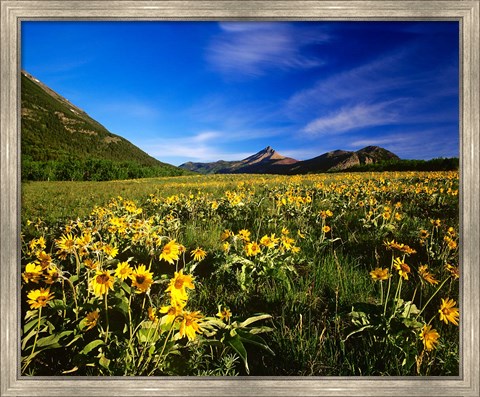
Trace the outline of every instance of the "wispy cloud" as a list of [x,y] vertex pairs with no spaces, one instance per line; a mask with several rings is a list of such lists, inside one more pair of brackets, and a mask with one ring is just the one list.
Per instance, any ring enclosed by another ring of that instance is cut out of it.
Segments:
[[[164,137],[161,139],[149,139],[143,140],[140,138],[135,141],[136,145],[161,161],[170,162],[176,165],[189,161],[198,162],[211,162],[221,160],[240,160],[253,154],[255,152],[238,151],[239,143],[251,142],[264,136],[258,130],[254,136],[249,130],[249,134],[238,132],[233,133],[228,131],[201,131],[199,133],[187,136],[171,137]],[[237,145],[233,144],[235,141]]]
[[298,91],[287,100],[285,106],[285,112],[293,119],[300,118],[324,106],[335,106],[341,103],[353,103],[378,101],[382,97],[396,98],[400,96],[404,97],[408,91],[410,101],[415,108],[413,101],[417,101],[418,106],[441,98],[450,97],[458,95],[458,89],[454,83],[458,80],[456,67],[443,68],[441,72],[434,72],[430,70],[413,74],[403,74],[398,72],[398,65],[408,65],[411,61],[413,48],[407,47],[380,57],[364,64],[318,80],[309,87]]
[[319,117],[310,122],[301,131],[310,136],[335,135],[345,133],[349,131],[366,127],[388,124],[397,121],[398,117],[393,105],[396,101],[391,101],[373,104],[359,104],[348,107],[344,107],[337,111],[328,115]]
[[207,51],[206,56],[207,60],[213,68],[228,76],[260,76],[273,69],[303,69],[315,67],[320,65],[324,62],[316,57],[309,57],[302,54],[299,47],[300,42],[304,45],[317,41],[327,40],[327,36],[321,34],[306,36],[299,40],[300,31],[293,29],[288,23],[272,22],[254,22],[250,23],[236,22],[224,22],[219,24],[221,32],[212,42]]
[[381,57],[375,60],[348,70],[320,79],[310,87],[301,90],[297,92],[288,99],[286,103],[286,111],[292,118],[312,111],[320,106],[331,105],[341,102],[347,101],[351,102],[360,100],[367,101],[376,96],[387,91],[390,92],[404,88],[407,84],[411,85],[413,82],[395,74],[395,65],[401,62],[405,54],[402,50],[398,52]]

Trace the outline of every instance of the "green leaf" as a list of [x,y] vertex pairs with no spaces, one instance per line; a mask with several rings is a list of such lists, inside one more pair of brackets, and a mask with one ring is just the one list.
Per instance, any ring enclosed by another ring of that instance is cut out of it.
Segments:
[[55,310],[60,310],[58,311],[65,310],[67,307],[63,301],[64,300],[56,299],[54,300],[49,302],[49,306]]
[[272,316],[268,314],[264,314],[252,317],[251,317],[247,319],[241,323],[239,325],[240,328],[243,328],[257,321],[258,321],[271,318]]
[[[116,297],[118,298],[118,301],[113,304],[113,310],[115,310],[121,313],[126,317],[128,317],[129,306],[128,301],[128,300],[124,295],[123,290],[121,294],[116,293]],[[120,295],[122,296],[117,296]]]
[[54,334],[46,337],[40,338],[37,341],[37,342],[36,346],[39,348],[43,347],[54,348],[60,347],[60,344],[58,343],[60,339],[60,335],[58,334]]
[[357,333],[363,332],[363,331],[367,329],[374,328],[372,325],[367,325],[365,326],[360,328],[354,331],[347,335],[345,339],[343,339],[343,343],[344,342],[348,339],[353,335]]
[[238,330],[238,333],[242,342],[252,344],[261,348],[267,351],[274,356],[275,356],[275,354],[266,343],[264,339],[259,336],[242,330]]
[[38,320],[38,310],[30,310],[28,311],[27,311],[25,316],[25,320],[29,320],[31,318],[35,316]]
[[160,336],[156,327],[154,323],[150,323],[152,324],[144,324],[144,326],[137,332],[137,336],[139,343],[154,343],[158,340]]
[[99,364],[106,369],[108,369],[110,363],[110,359],[107,358],[103,355],[102,355],[99,360]]
[[[24,325],[23,333],[25,334],[26,333],[35,326],[38,325],[38,318],[34,319]],[[40,325],[41,327],[44,323],[44,321],[43,317],[40,321]]]
[[87,354],[95,348],[104,344],[104,341],[102,340],[97,339],[87,344],[84,348],[80,353],[81,354]]
[[252,334],[259,334],[263,333],[272,332],[273,330],[273,328],[265,326],[260,326],[262,327],[256,327],[249,330],[249,333]]
[[75,367],[69,370],[63,371],[62,374],[67,374],[75,372],[79,369],[76,365]]
[[122,286],[123,290],[129,294],[131,293],[131,287],[124,281],[121,282],[121,288]]
[[69,343],[64,346],[68,347],[70,346],[78,340],[84,337],[82,336],[84,335],[78,334],[69,342]]
[[36,333],[37,330],[38,329],[34,328],[23,338],[22,342],[21,349],[24,350],[29,339],[30,340]]
[[238,334],[233,337],[226,339],[226,343],[232,347],[234,351],[238,354],[244,363],[244,364],[247,374],[249,374],[249,370],[247,358],[247,352],[241,340],[239,335]]
[[401,315],[406,318],[412,316],[412,315],[416,315],[420,313],[420,311],[416,306],[415,304],[409,301],[404,304],[404,309]]

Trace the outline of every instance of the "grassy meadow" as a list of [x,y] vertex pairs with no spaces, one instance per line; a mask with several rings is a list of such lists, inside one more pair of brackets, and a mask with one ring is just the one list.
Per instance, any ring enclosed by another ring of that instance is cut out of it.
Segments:
[[340,173],[297,176],[252,175],[185,176],[105,182],[24,182],[22,186],[22,375],[155,375],[374,376],[459,375],[459,172],[429,172]]

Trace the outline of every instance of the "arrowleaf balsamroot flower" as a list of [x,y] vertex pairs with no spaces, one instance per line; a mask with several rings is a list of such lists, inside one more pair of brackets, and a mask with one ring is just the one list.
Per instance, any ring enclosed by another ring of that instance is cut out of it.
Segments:
[[45,289],[42,288],[30,291],[27,295],[28,300],[27,301],[29,304],[31,309],[37,309],[43,307],[45,307],[49,301],[53,299],[54,296],[52,292],[51,294],[49,288]]
[[439,282],[435,277],[433,274],[428,271],[428,265],[421,265],[419,268],[419,273],[422,278],[426,281],[432,285],[438,284]]
[[193,312],[183,312],[183,318],[180,324],[179,332],[178,334],[180,338],[187,336],[188,340],[192,341],[196,339],[196,334],[203,332],[198,321],[203,317],[199,311]]
[[265,235],[260,239],[260,244],[268,248],[273,248],[278,244],[279,240],[279,238],[276,238],[274,233],[271,236]]
[[149,289],[153,282],[153,273],[147,270],[145,265],[140,265],[129,276],[132,281],[132,286],[135,286],[137,288],[136,293],[144,293]]
[[408,280],[408,275],[411,271],[411,270],[408,264],[405,263],[403,259],[397,258],[393,260],[395,261],[394,262],[393,265],[398,272],[400,276],[404,278],[406,280]]
[[389,277],[389,273],[388,268],[383,269],[381,268],[377,268],[370,272],[371,277],[374,281],[378,281],[387,280]]
[[53,265],[48,268],[46,274],[44,275],[45,279],[45,283],[50,284],[54,284],[60,277],[60,273],[61,273],[58,268],[54,265]]
[[174,278],[170,280],[169,285],[165,291],[170,293],[172,304],[172,306],[178,306],[176,305],[184,306],[184,301],[188,300],[188,296],[185,288],[194,289],[193,278],[191,275],[183,275],[183,268],[179,272],[175,272]]
[[157,309],[153,307],[149,307],[148,310],[148,317],[150,321],[154,322],[158,321],[157,313]]
[[115,258],[117,255],[119,251],[117,247],[107,244],[103,246],[103,252],[110,258]]
[[193,259],[196,261],[200,262],[201,261],[206,257],[207,253],[202,249],[198,247],[190,252],[193,256]]
[[92,289],[94,294],[98,297],[107,294],[110,289],[113,289],[113,285],[115,280],[113,276],[109,273],[111,272],[104,270],[106,271],[97,271],[95,275],[90,282],[90,285]]
[[250,241],[250,237],[251,233],[247,229],[243,229],[238,232],[238,237],[245,242],[249,242]]
[[447,298],[446,300],[442,298],[442,301],[441,306],[439,310],[440,316],[440,320],[445,322],[447,324],[450,322],[458,326],[459,314],[459,308],[455,307],[456,303],[457,302],[452,299]]
[[51,255],[45,253],[45,251],[39,251],[37,254],[37,261],[35,262],[39,263],[43,270],[44,269],[45,269],[51,264],[52,260]]
[[121,280],[123,281],[124,280],[130,276],[133,271],[133,269],[129,266],[128,262],[120,262],[117,266],[116,270],[115,271],[115,276]]
[[450,264],[446,264],[445,266],[446,270],[450,273],[452,278],[455,279],[459,279],[460,275],[459,267],[458,266],[454,266]]
[[180,249],[180,245],[175,242],[175,240],[172,240],[169,242],[164,246],[159,258],[164,260],[170,263],[170,264],[174,264],[174,260],[175,261],[179,259]]
[[261,252],[261,248],[259,244],[256,242],[251,242],[253,243],[248,243],[245,247],[246,252],[247,256],[254,256]]
[[420,334],[420,338],[423,342],[424,348],[428,351],[430,351],[436,348],[436,344],[437,344],[440,337],[439,333],[434,329],[433,330],[431,325],[427,325],[425,324],[422,329],[421,333]]
[[174,302],[173,303],[173,304],[169,306],[165,306],[160,308],[159,312],[165,314],[162,318],[161,320],[162,324],[167,324],[165,325],[172,324],[183,312],[183,305],[179,305]]
[[30,282],[37,283],[42,274],[42,268],[41,266],[34,263],[30,263],[26,265],[25,270],[22,276],[25,282],[26,283]]
[[219,310],[216,316],[220,318],[220,320],[227,322],[228,322],[231,317],[232,313],[231,312],[228,308],[219,306]]
[[71,233],[67,233],[65,236],[65,234],[60,237],[61,238],[56,241],[57,248],[66,253],[73,253],[75,250],[75,239]]
[[98,309],[88,313],[87,314],[84,321],[85,321],[85,326],[88,327],[84,330],[87,331],[95,327],[97,324],[99,317],[99,313]]

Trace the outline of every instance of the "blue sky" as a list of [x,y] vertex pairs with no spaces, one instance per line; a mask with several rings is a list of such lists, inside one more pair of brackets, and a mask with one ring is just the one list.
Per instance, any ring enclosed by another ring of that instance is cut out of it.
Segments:
[[23,21],[22,26],[22,68],[82,109],[112,132],[125,138],[159,160],[176,165],[189,161],[240,160],[270,145],[283,155],[301,160],[311,158],[335,149],[357,150],[369,145],[379,145],[406,159],[424,159],[459,156],[459,22],[346,22],[86,22],[55,22]]

